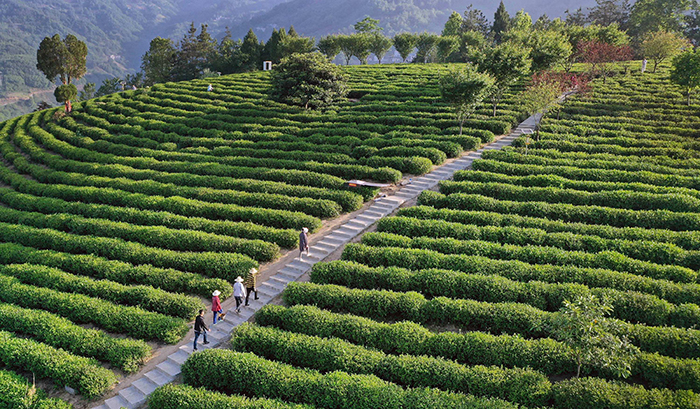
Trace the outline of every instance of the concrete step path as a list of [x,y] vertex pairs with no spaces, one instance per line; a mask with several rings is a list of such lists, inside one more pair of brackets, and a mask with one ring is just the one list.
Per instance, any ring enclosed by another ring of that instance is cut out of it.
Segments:
[[[403,204],[418,197],[422,192],[436,187],[440,181],[450,179],[456,171],[469,169],[473,161],[480,158],[484,151],[503,148],[525,133],[531,133],[535,126],[537,120],[534,116],[527,119],[509,134],[473,152],[468,152],[460,158],[442,166],[423,176],[410,179],[409,183],[401,187],[395,194],[377,199],[364,211],[324,237],[309,249],[310,256],[303,255],[288,264],[258,287],[258,300],[250,299],[250,306],[240,306],[240,314],[233,308],[228,310],[224,321],[210,327],[211,331],[207,333],[208,345],[202,344],[202,337],[198,342],[198,350],[217,347],[229,339],[235,327],[248,320],[259,309],[280,294],[286,287],[287,283],[294,281],[311,270],[315,264],[360,235],[380,219],[392,213]],[[180,367],[193,352],[193,337],[188,343],[180,347],[178,351],[170,355],[153,370],[146,373],[126,388],[119,391],[117,395],[93,407],[92,409],[137,409],[143,407],[149,395],[158,387],[173,381],[180,373]]]

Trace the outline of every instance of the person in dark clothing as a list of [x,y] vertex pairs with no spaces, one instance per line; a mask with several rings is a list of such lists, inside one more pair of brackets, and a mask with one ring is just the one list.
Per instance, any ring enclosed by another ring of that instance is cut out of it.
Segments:
[[258,270],[254,268],[249,271],[249,273],[244,282],[245,287],[246,289],[245,306],[249,306],[249,299],[251,292],[255,292],[255,296],[254,299],[257,300],[259,299],[257,291],[257,280]]
[[299,248],[300,252],[299,257],[301,258],[304,251],[306,251],[308,257],[309,253],[308,231],[308,228],[304,227],[301,232],[299,236]]
[[203,344],[208,344],[206,333],[209,329],[206,325],[204,321],[204,311],[205,310],[201,309],[198,316],[196,317],[194,327],[194,333],[195,333],[193,349],[196,351],[197,349],[197,341],[200,335],[204,336],[203,337]]

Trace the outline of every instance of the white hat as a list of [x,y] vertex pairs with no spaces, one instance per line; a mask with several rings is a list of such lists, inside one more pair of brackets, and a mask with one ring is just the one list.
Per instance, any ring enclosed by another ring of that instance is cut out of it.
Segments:
[[303,229],[302,227],[302,231],[305,233],[309,232],[308,231],[308,228],[304,227]]
[[240,276],[239,276],[233,281],[239,282],[243,282],[245,280]]
[[249,274],[251,275],[255,275],[258,271],[256,268],[252,268],[249,270]]
[[222,293],[218,290],[215,290],[212,294],[212,296],[218,296]]

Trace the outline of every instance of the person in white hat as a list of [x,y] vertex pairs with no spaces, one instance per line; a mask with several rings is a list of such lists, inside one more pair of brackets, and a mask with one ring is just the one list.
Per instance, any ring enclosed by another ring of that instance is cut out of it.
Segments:
[[221,293],[219,290],[215,290],[212,294],[212,301],[213,321],[213,325],[217,324],[217,320],[223,320],[226,314],[223,311],[220,300],[219,296]]
[[243,302],[246,295],[246,291],[244,285],[242,284],[244,280],[240,275],[234,280],[233,291],[233,295],[235,299],[236,303],[236,313],[240,313],[240,306]]
[[301,258],[304,251],[306,251],[307,257],[309,254],[309,249],[308,232],[308,228],[304,227],[301,232],[299,236],[299,249],[300,251],[299,258]]
[[244,283],[246,291],[245,306],[249,306],[249,297],[253,291],[255,293],[254,299],[257,300],[259,299],[257,291],[257,281],[258,269],[252,268],[246,278]]

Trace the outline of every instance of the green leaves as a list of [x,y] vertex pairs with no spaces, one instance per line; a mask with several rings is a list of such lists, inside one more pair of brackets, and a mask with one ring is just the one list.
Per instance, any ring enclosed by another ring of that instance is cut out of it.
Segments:
[[270,94],[276,101],[313,109],[325,107],[341,101],[347,93],[346,79],[339,69],[320,53],[295,54],[282,60],[273,72],[271,78]]

